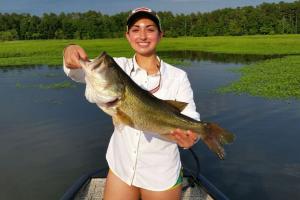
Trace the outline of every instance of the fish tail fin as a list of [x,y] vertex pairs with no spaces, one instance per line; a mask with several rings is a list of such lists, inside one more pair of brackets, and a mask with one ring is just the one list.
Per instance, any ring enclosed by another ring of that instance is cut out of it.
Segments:
[[[200,136],[203,141],[209,148],[211,150],[215,153],[216,153],[219,158],[223,160],[225,157],[225,152],[223,146],[225,144],[229,144],[233,142],[235,138],[234,134],[233,134],[222,128],[218,125],[214,123],[205,123],[207,122],[203,123],[202,122],[201,129],[198,133],[202,134]],[[205,133],[203,134],[200,133]]]

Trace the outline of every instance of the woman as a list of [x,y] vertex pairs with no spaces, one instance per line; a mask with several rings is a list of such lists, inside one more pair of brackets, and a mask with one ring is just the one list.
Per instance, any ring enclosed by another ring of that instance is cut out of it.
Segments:
[[[184,131],[177,129],[171,132],[169,136],[174,142],[164,140],[158,136],[153,134],[144,132],[126,126],[121,129],[115,128],[115,129],[110,141],[106,156],[108,163],[110,169],[107,178],[104,195],[105,200],[118,199],[136,200],[140,198],[144,200],[168,199],[173,200],[180,199],[182,178],[181,167],[178,145],[184,148],[190,148],[198,139],[196,133],[189,131]],[[127,22],[127,28],[126,37],[129,43],[135,52],[134,58],[114,58],[119,65],[138,85],[147,90],[160,99],[170,99],[189,103],[182,113],[198,120],[199,120],[199,115],[196,110],[191,87],[185,72],[170,65],[162,61],[156,54],[156,48],[163,35],[159,18],[150,8],[137,8],[130,13]],[[79,58],[88,60],[88,57],[84,50],[78,45],[69,45],[64,51],[64,69],[67,75],[76,81],[84,82],[84,73],[79,63]]]

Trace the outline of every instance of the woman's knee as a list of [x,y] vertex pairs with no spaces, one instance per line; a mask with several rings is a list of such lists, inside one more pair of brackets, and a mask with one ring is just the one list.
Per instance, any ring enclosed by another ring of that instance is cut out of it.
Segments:
[[110,170],[107,176],[106,182],[104,190],[104,200],[138,200],[140,196],[140,192],[138,187],[132,186],[129,185],[124,182],[118,177]]

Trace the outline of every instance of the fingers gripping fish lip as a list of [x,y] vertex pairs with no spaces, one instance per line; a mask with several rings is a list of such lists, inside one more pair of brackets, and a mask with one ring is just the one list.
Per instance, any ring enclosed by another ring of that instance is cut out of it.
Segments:
[[80,58],[79,62],[82,67],[83,71],[86,73],[90,73],[94,71],[98,71],[96,72],[101,73],[105,68],[105,64],[103,64],[103,62],[86,61],[85,61],[81,59]]
[[83,69],[85,70],[87,67],[89,62],[90,62],[92,61],[87,61],[83,60],[80,58],[79,57],[79,62]]
[[86,61],[81,59],[82,58],[79,58],[79,62],[85,72],[90,71],[98,70],[96,71],[100,72],[103,71],[107,65],[105,63],[105,57],[107,56],[106,52],[103,52],[102,54],[95,59],[91,61],[91,60]]

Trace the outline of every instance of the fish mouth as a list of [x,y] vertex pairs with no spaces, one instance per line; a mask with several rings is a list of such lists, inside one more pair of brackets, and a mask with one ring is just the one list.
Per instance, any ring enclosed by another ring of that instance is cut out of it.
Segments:
[[100,72],[101,71],[105,68],[103,64],[105,62],[107,55],[107,54],[104,50],[98,57],[93,60],[95,61],[92,61],[90,65],[91,65],[91,71],[95,70],[99,68],[100,68]]
[[120,98],[117,97],[111,101],[105,103],[105,106],[108,107],[113,107],[114,106],[119,102]]

